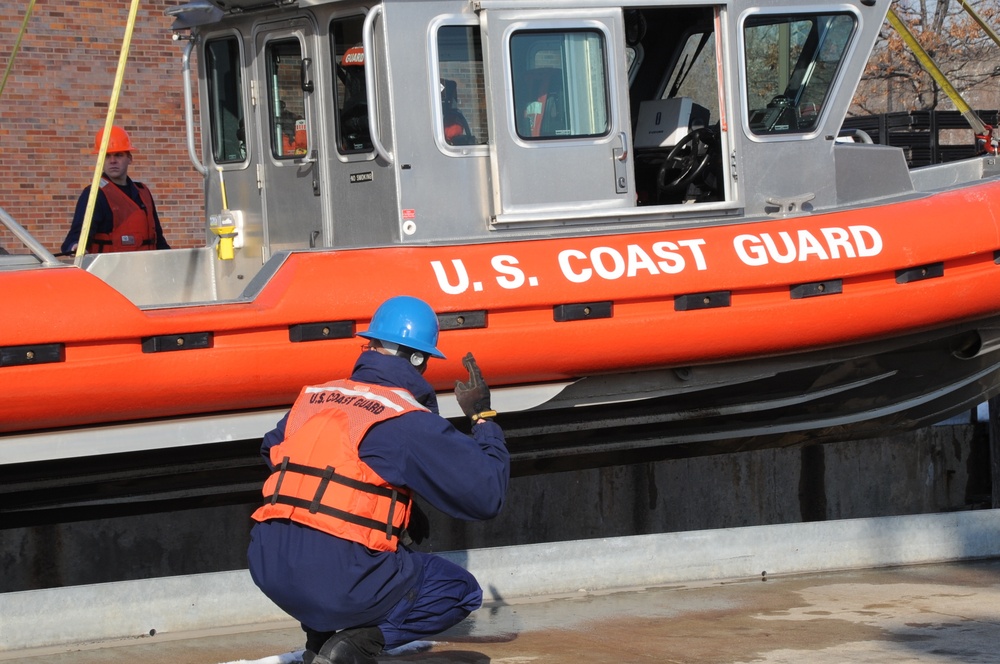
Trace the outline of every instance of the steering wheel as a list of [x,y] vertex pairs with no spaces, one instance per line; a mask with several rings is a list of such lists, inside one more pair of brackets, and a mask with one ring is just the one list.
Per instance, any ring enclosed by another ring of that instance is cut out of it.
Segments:
[[713,143],[710,139],[713,135],[709,128],[698,128],[689,133],[671,149],[664,159],[658,172],[656,183],[659,191],[672,191],[685,188],[699,177],[704,171],[710,162],[713,150]]

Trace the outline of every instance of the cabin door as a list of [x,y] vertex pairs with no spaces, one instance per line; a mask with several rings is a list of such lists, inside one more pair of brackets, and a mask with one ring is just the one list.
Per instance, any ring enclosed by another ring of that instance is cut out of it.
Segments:
[[490,10],[485,1],[480,16],[483,27],[491,137],[496,138],[490,161],[494,183],[494,211],[498,221],[516,221],[518,216],[632,207],[636,202],[630,158],[628,108],[623,19],[621,10]]
[[268,254],[282,250],[324,246],[321,179],[320,174],[317,108],[312,97],[316,89],[315,28],[310,20],[304,17],[258,28],[255,40],[258,56],[256,100],[263,149],[260,174],[264,213],[265,248]]

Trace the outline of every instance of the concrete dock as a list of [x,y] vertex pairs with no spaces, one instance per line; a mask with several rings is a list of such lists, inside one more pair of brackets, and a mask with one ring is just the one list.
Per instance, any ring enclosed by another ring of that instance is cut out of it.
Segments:
[[[489,604],[452,630],[397,654],[383,654],[379,663],[462,664],[494,664],[606,662],[819,664],[913,662],[968,664],[1000,661],[997,637],[1000,632],[1000,560],[992,560],[816,574],[769,577],[731,582],[694,583],[603,593],[586,593]],[[225,662],[288,664],[299,661],[303,638],[297,625],[288,622],[260,625],[253,629],[165,635],[57,649],[45,649],[1,660],[14,664],[110,664],[141,662],[148,664],[215,664]]]
[[[751,527],[445,553],[477,575],[488,599],[485,606],[452,630],[399,652],[383,654],[379,662],[435,664],[614,662],[764,663],[923,662],[949,663],[1000,662],[1000,510]],[[225,663],[290,664],[299,661],[304,639],[299,627],[258,592],[244,570],[232,572],[0,594],[0,661],[25,664],[220,664]]]

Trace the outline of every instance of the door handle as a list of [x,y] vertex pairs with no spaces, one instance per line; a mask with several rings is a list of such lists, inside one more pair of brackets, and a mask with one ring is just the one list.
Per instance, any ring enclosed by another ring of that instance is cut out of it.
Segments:
[[621,146],[620,148],[613,148],[614,164],[615,188],[616,194],[626,194],[629,190],[628,166],[629,152],[626,133],[623,130],[619,135]]
[[293,163],[297,165],[306,165],[318,162],[318,152],[314,148],[309,156],[294,160]]
[[620,138],[622,145],[620,154],[617,154],[616,157],[619,161],[624,162],[628,160],[629,152],[626,133],[624,131],[620,133]]
[[312,93],[314,90],[314,83],[308,76],[308,70],[311,65],[311,58],[306,57],[301,60],[300,67],[300,84],[301,90],[308,93]]

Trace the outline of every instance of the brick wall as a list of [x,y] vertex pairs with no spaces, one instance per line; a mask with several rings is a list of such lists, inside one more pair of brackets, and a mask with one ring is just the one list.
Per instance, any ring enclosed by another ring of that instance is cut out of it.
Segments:
[[[96,158],[91,153],[95,133],[104,125],[129,12],[129,2],[99,0],[38,0],[0,100],[0,206],[52,251],[57,252],[68,228],[79,194],[92,180]],[[202,180],[188,159],[184,124],[181,67],[182,43],[171,41],[171,19],[163,14],[167,7],[179,4],[179,0],[143,0],[139,8],[114,122],[128,131],[137,150],[128,174],[150,186],[168,242],[176,248],[204,245]],[[0,6],[0,59],[6,67],[29,2],[20,0]],[[0,229],[0,244],[18,254],[23,249]],[[197,91],[196,65],[192,56],[192,84]]]

